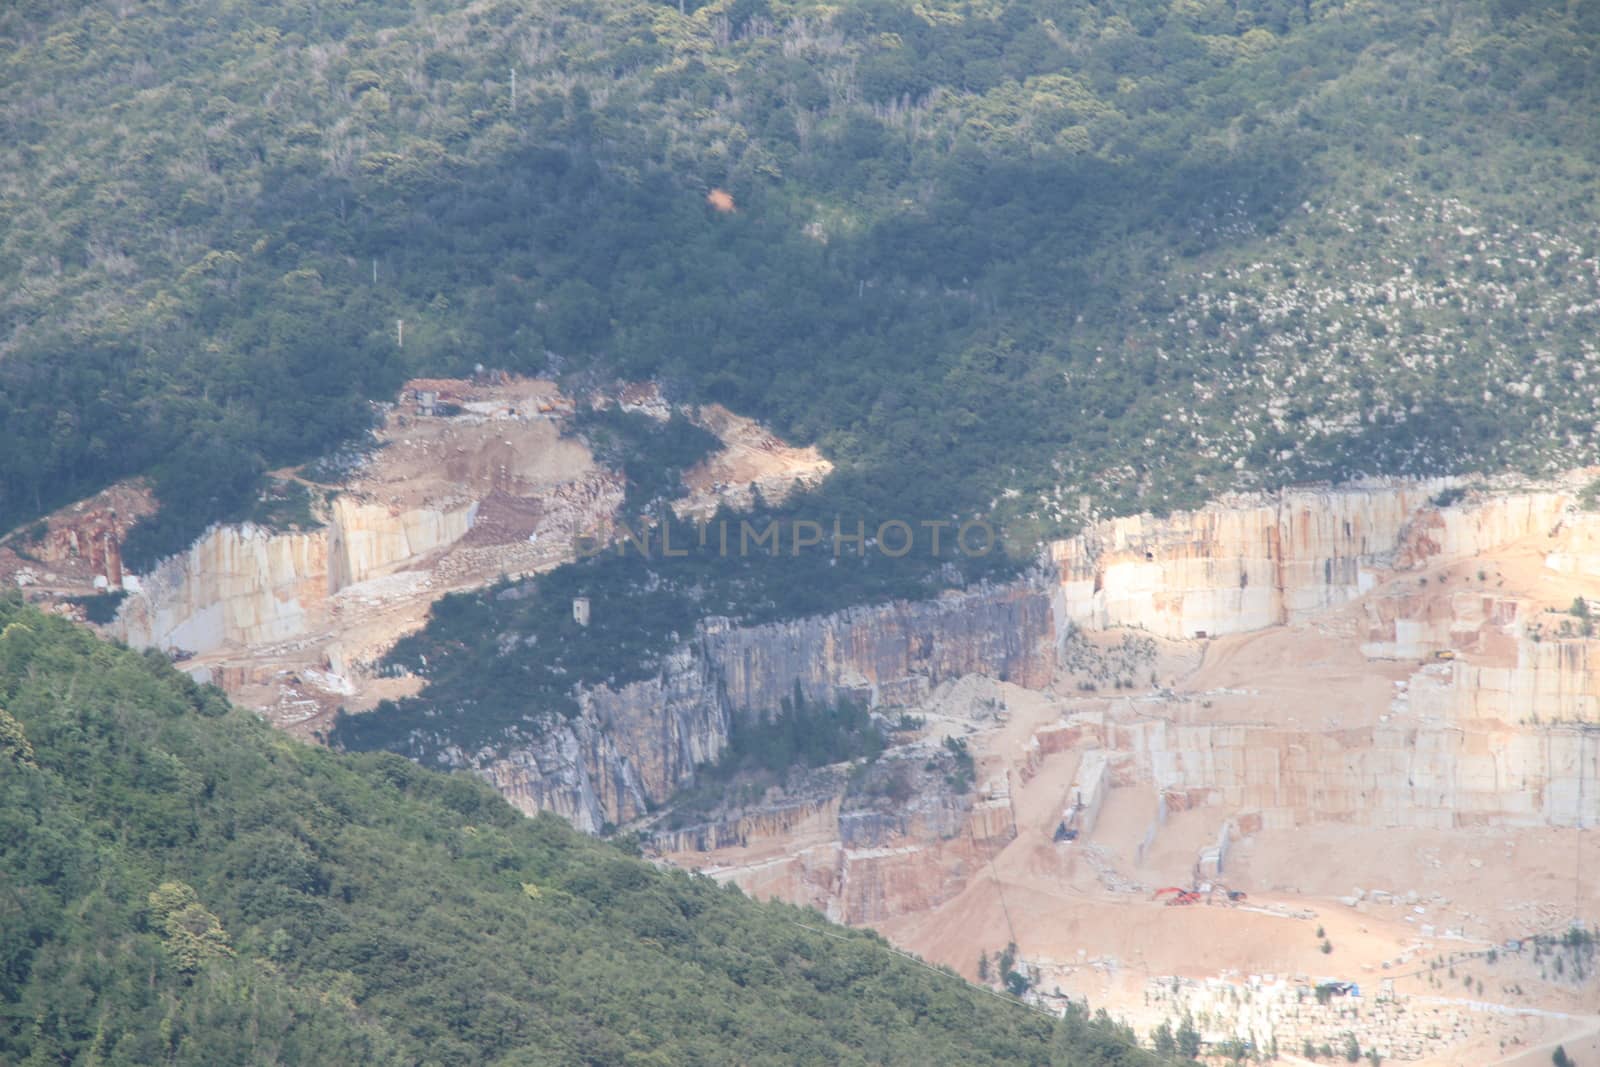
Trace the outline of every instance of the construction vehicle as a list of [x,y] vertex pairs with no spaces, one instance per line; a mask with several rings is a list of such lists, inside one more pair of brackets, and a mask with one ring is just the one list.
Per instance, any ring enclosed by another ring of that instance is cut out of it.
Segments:
[[1207,883],[1200,888],[1206,892],[1207,903],[1211,903],[1216,893],[1221,891],[1229,903],[1237,903],[1247,900],[1247,895],[1244,891],[1231,889],[1221,883]]
[[1456,651],[1449,649],[1441,649],[1434,652],[1432,657],[1434,661],[1443,662],[1456,659]]
[[1153,899],[1160,901],[1165,897],[1167,906],[1185,906],[1197,903],[1200,899],[1200,893],[1178,887],[1164,887],[1156,890]]

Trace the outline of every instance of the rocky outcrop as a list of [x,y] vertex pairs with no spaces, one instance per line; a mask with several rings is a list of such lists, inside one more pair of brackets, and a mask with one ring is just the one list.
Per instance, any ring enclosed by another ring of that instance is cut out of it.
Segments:
[[463,537],[473,525],[478,506],[476,500],[445,508],[415,508],[402,510],[341,496],[333,501],[327,530],[328,546],[327,586],[329,594],[368,579],[400,563],[416,560]]
[[[1156,520],[1146,516],[1107,522],[1053,548],[1059,575],[915,603],[901,603],[755,627],[708,619],[658,677],[618,689],[585,692],[582,721],[534,747],[470,762],[525,810],[580,811],[578,825],[592,827],[634,819],[693,779],[694,765],[719,753],[734,716],[777,707],[797,686],[810,701],[860,700],[871,706],[917,704],[942,680],[977,673],[1040,689],[1052,678],[1057,619],[1089,628],[1134,625],[1171,637],[1224,634],[1297,621],[1368,594],[1397,568],[1429,566],[1530,538],[1542,542],[1568,515],[1570,496],[1555,491],[1488,496],[1440,507],[1433,501],[1449,484],[1443,481],[1292,491]],[[1481,584],[1446,593],[1441,587],[1389,586],[1367,598],[1363,652],[1374,658],[1422,659],[1447,648],[1473,656],[1437,669],[1459,675],[1449,687],[1416,689],[1417,712],[1449,720],[1408,730],[1298,734],[1240,726],[1170,727],[1171,734],[1105,736],[1109,726],[1076,724],[1068,731],[1079,743],[1091,732],[1113,750],[1143,752],[1149,778],[1189,803],[1224,803],[1282,813],[1317,812],[1385,825],[1484,817],[1555,822],[1579,816],[1564,794],[1569,757],[1560,738],[1502,745],[1487,766],[1463,740],[1466,721],[1600,721],[1600,683],[1581,648],[1524,637],[1526,602]],[[742,826],[701,829],[705,848],[747,843],[761,832]],[[1591,567],[1587,553],[1551,550],[1549,567]],[[793,858],[812,875],[786,874],[794,886],[815,883],[819,856]],[[839,815],[839,848],[850,852],[853,829]],[[902,839],[938,839],[943,831],[902,829]],[[826,882],[841,893],[837,870]]]
[[[1433,503],[1446,491],[1460,492],[1454,479],[1379,481],[1334,489],[1289,489],[1276,493],[1227,498],[1201,509],[1159,518],[1144,514],[1097,523],[1076,537],[1054,543],[1049,551],[1061,575],[1056,607],[1062,621],[1093,630],[1132,625],[1174,639],[1230,634],[1290,623],[1361,596],[1374,586],[1378,570],[1403,569],[1466,558],[1531,537],[1553,537],[1572,508],[1572,494],[1552,489],[1477,496],[1443,507]],[[1580,543],[1595,548],[1564,553],[1551,564],[1568,573],[1600,573],[1599,528]]]
[[530,814],[546,810],[562,815],[586,832],[597,833],[606,826],[637,818],[692,779],[697,765],[717,759],[729,739],[732,710],[721,694],[711,664],[690,644],[669,653],[656,676],[615,689],[601,687],[581,691],[579,716],[552,726],[538,737],[515,738],[499,750],[469,755],[456,751],[446,752],[446,761],[474,769],[518,808]]
[[1050,678],[1054,637],[1048,591],[1035,579],[916,602],[903,602],[742,629],[718,618],[703,623],[695,637],[666,658],[656,676],[615,689],[597,687],[580,692],[581,716],[536,739],[518,738],[496,751],[451,754],[450,761],[476,770],[524,811],[551,810],[571,815],[580,827],[591,829],[634,819],[693,779],[695,765],[715,759],[727,743],[733,717],[774,710],[798,685],[808,700],[826,703],[852,698],[873,707],[913,704],[944,680],[975,673],[1043,686]]
[[1403,531],[1394,562],[1400,568],[1414,567],[1433,561],[1469,558],[1531,537],[1550,539],[1559,532],[1574,500],[1569,493],[1553,491],[1503,493],[1444,508],[1421,509]]
[[324,531],[275,534],[259,526],[214,526],[185,553],[168,559],[140,580],[139,590],[124,603],[113,629],[132,646],[185,650],[191,653],[211,652],[228,644],[265,644],[305,634],[326,623],[328,538]]
[[1471,586],[1445,595],[1416,592],[1374,597],[1365,604],[1366,624],[1360,651],[1370,659],[1418,660],[1443,651],[1496,654],[1514,645],[1526,604],[1524,598],[1502,595]]
[[654,847],[664,853],[704,853],[726,848],[745,848],[765,842],[791,842],[809,838],[831,838],[836,836],[844,789],[838,788],[820,791],[817,795],[800,797],[790,802],[767,806],[710,822],[679,828],[652,830],[651,837]]
[[[545,810],[561,816],[586,833],[598,833],[606,827],[608,811],[643,811],[648,803],[628,760],[592,722],[579,719],[552,728],[510,750],[507,754],[479,768],[479,772],[516,807],[530,814]],[[459,753],[447,753],[458,765],[473,766],[476,761]]]
[[180,649],[200,655],[227,647],[258,646],[312,635],[329,624],[334,594],[458,540],[471,527],[476,505],[469,503],[450,508],[394,509],[340,496],[332,502],[327,525],[307,532],[276,532],[251,524],[212,527],[184,553],[167,559],[138,581],[138,591],[125,603],[113,627],[119,636],[134,646]]
[[[825,910],[837,921],[855,924],[880,922],[894,916],[931,909],[951,899],[983,873],[993,856],[1016,836],[1008,801],[998,799],[980,802],[969,811],[941,811],[928,813],[935,818],[930,826],[906,826],[875,847],[843,843],[839,853],[838,891]],[[752,895],[763,895],[742,879],[735,879]]]
[[1287,623],[1321,609],[1352,600],[1372,586],[1370,567],[1396,550],[1410,521],[1449,483],[1441,480],[1318,490],[1285,490],[1275,494],[1226,499],[1197,511],[1176,513],[1162,520],[1146,514],[1097,523],[1079,536],[1052,544],[1051,555],[1061,575],[1056,609],[1064,621],[1093,630],[1122,625],[1139,627],[1168,638],[1214,636]]
[[[55,513],[32,529],[43,527],[43,536],[26,548],[31,558],[66,571],[88,572],[93,589],[122,590],[125,576],[120,548],[129,531],[140,521],[157,510],[154,495],[142,478],[129,482],[111,486],[92,497]],[[0,560],[0,571],[4,571],[4,562]]]
[[1594,726],[1600,723],[1600,642],[1586,639],[1522,639],[1516,643],[1515,663],[1508,665],[1456,661],[1448,685],[1415,686],[1411,701],[1418,711],[1459,722],[1481,720],[1513,726],[1564,723]]
[[709,620],[702,626],[701,641],[734,707],[745,710],[775,709],[798,683],[807,698],[831,702],[846,695],[872,706],[916,704],[939,682],[975,672],[1037,688],[1047,684],[1053,671],[1053,621],[1049,601],[1038,581],[1026,581],[964,593],[951,593],[934,600],[891,604],[748,628],[735,627],[724,620]]

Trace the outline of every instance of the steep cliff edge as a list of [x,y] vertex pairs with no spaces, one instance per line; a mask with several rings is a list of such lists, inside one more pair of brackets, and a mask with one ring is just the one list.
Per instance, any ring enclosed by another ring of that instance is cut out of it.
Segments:
[[650,847],[675,861],[761,897],[776,897],[815,908],[843,922],[872,923],[937,907],[962,892],[1017,835],[1007,774],[974,781],[967,743],[1007,715],[1001,684],[974,674],[936,686],[896,736],[896,743],[878,759],[806,772],[792,770],[753,805],[724,802],[706,821],[684,825],[678,810],[648,824]]
[[1204,638],[1291,623],[1351,601],[1372,589],[1381,571],[1476,555],[1556,528],[1574,501],[1570,489],[1475,493],[1466,502],[1440,507],[1434,502],[1465,494],[1460,478],[1419,481],[1381,480],[1338,488],[1300,489],[1227,498],[1202,509],[1161,518],[1139,515],[1095,523],[1078,536],[1053,543],[1048,552],[1061,577],[1056,609],[1062,620],[1091,630],[1130,625],[1170,639]]
[[138,591],[123,605],[113,629],[132,646],[184,650],[190,654],[215,652],[228,645],[265,644],[311,633],[328,623],[328,534],[320,530],[309,533],[276,533],[250,524],[213,528],[184,554],[170,558],[138,581]]
[[1052,670],[1054,634],[1047,582],[1037,579],[947,595],[934,600],[869,607],[795,621],[741,628],[720,619],[706,620],[692,639],[668,656],[654,677],[613,689],[601,687],[581,689],[579,717],[554,724],[540,738],[512,737],[491,751],[447,753],[446,762],[473,768],[524,809],[575,813],[579,825],[591,829],[639,818],[692,780],[696,765],[716,759],[726,744],[734,717],[775,710],[797,685],[808,700],[829,704],[846,697],[876,707],[913,705],[943,682],[971,673],[1013,678],[1030,685],[1047,685]]
[[1092,629],[1131,625],[1171,639],[1212,636],[1280,625],[1352,599],[1371,588],[1370,567],[1395,552],[1408,525],[1449,482],[1391,482],[1326,490],[1287,490],[1274,494],[1225,499],[1198,511],[1176,513],[1162,520],[1145,514],[1096,523],[1078,536],[1052,544],[1049,552],[1060,574],[1058,609],[1064,621]]
[[1112,751],[1131,754],[1130,774],[1173,804],[1254,811],[1269,826],[1289,827],[1330,820],[1373,827],[1508,825],[1582,826],[1598,821],[1600,752],[1586,734],[1600,719],[1600,659],[1586,607],[1599,573],[1600,516],[1580,510],[1571,487],[1447,493],[1444,482],[1285,492],[1156,520],[1144,517],[1106,522],[1053,549],[1062,569],[1056,610],[1087,630],[1127,625],[1200,646],[1204,659],[1177,688],[1085,718]]

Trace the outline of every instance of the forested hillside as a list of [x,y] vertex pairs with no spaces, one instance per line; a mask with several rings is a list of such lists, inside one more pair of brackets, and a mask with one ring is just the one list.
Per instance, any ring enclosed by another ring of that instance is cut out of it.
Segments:
[[395,755],[345,757],[290,741],[169,667],[161,656],[132,654],[10,599],[0,602],[0,1063],[111,1064],[354,1063],[515,1064],[1068,1063],[1079,1066],[1154,1062],[1117,1031],[1075,1015],[1058,1023],[893,955],[876,936],[827,926],[816,913],[752,902],[703,878],[662,870],[578,835],[556,817],[524,818],[476,780],[427,772]]
[[[241,513],[263,468],[310,457],[353,435],[405,375],[485,366],[582,376],[658,377],[675,396],[721,400],[825,451],[842,469],[830,493],[857,509],[940,515],[995,509],[1023,542],[1072,522],[1080,493],[1109,510],[1193,502],[1225,486],[1350,472],[1565,463],[1593,448],[1598,282],[1593,194],[1600,144],[1595,5],[1553,0],[999,0],[993,3],[579,0],[326,4],[268,0],[22,2],[0,11],[0,524],[6,528],[124,475],[151,472],[168,511],[129,546],[135,562],[174,549],[208,519]],[[711,187],[730,192],[736,211],[707,205]]]

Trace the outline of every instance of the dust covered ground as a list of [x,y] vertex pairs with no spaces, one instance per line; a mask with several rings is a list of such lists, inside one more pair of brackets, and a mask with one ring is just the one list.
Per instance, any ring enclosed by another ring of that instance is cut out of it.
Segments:
[[[960,891],[936,907],[904,910],[872,925],[895,944],[965,976],[998,987],[997,960],[1010,944],[1033,999],[1048,1005],[1079,997],[1131,1022],[1141,1034],[1189,1015],[1209,1043],[1250,1033],[1264,1055],[1273,1035],[1281,1062],[1298,1063],[1306,1040],[1342,1055],[1346,1033],[1390,1061],[1459,1065],[1548,1063],[1557,1042],[1581,1064],[1600,1054],[1600,983],[1592,944],[1563,945],[1573,921],[1600,921],[1600,844],[1591,830],[1481,814],[1445,795],[1417,826],[1376,779],[1365,789],[1350,760],[1422,767],[1418,734],[1460,736],[1463,753],[1539,736],[1549,723],[1479,719],[1471,695],[1456,692],[1493,670],[1520,671],[1540,640],[1560,640],[1581,666],[1561,684],[1583,691],[1588,641],[1571,609],[1576,598],[1600,598],[1600,576],[1568,563],[1587,530],[1559,529],[1513,539],[1467,558],[1432,560],[1384,573],[1357,599],[1287,625],[1206,640],[1166,641],[1123,628],[1064,636],[1055,683],[1043,692],[976,678],[966,688],[1001,712],[988,718],[934,701],[924,708],[920,745],[964,735],[992,795],[1008,797],[1016,835],[981,856]],[[777,896],[794,896],[780,882],[742,877],[745,863],[776,864],[784,842],[767,838],[742,848],[675,854],[674,861]],[[1059,840],[1094,759],[1107,758],[1108,786],[1074,840]],[[1304,767],[1298,783],[1269,781],[1282,806],[1260,805],[1259,767]],[[1396,655],[1395,618],[1402,634],[1441,634],[1422,654]],[[1199,892],[1198,903],[1173,906],[1154,895],[1168,886]],[[1332,981],[1360,987],[1319,1004],[1315,989]],[[815,850],[820,828],[811,825],[803,846]],[[1155,783],[1179,778],[1187,787],[1163,790]],[[1217,788],[1193,788],[1211,774]]]

